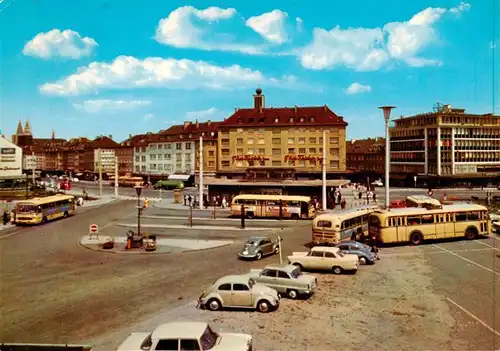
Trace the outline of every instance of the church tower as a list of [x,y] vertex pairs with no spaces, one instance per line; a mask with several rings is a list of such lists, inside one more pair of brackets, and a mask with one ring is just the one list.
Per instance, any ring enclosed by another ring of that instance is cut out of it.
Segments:
[[25,124],[24,133],[24,134],[28,135],[32,135],[31,126],[29,120],[27,120]]

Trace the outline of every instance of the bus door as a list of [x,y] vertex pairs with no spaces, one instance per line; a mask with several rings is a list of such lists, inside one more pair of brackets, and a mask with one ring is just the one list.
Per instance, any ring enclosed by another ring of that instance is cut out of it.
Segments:
[[436,238],[445,238],[446,236],[446,218],[447,214],[435,214],[435,226]]
[[406,228],[405,217],[394,217],[392,218],[395,228],[396,226],[396,233],[397,241],[399,242],[403,242],[407,240],[407,235]]
[[309,208],[309,203],[305,201],[301,201],[300,204],[300,210],[299,214],[300,218],[308,218],[310,217]]

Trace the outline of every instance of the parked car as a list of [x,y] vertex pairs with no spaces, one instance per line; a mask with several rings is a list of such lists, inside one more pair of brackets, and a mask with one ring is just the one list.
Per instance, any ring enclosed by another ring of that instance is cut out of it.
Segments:
[[335,274],[340,274],[346,271],[351,271],[356,272],[359,267],[359,260],[357,255],[349,254],[345,254],[336,247],[330,247],[318,246],[313,248],[308,252],[293,252],[291,256],[288,256],[289,263],[298,266],[302,269],[311,270],[326,270],[331,271]]
[[118,347],[117,351],[136,351],[159,350],[197,350],[202,351],[206,350],[219,351],[251,351],[253,341],[251,335],[234,333],[216,333],[206,322],[172,322],[170,323],[162,324],[155,328],[152,333],[133,333],[129,335],[122,344]]
[[312,295],[316,289],[317,284],[317,280],[314,276],[301,273],[300,268],[293,265],[278,265],[269,265],[262,269],[254,269],[250,271],[250,276],[256,283],[260,283],[272,288],[281,294],[286,294],[290,299],[295,299],[301,295]]
[[495,211],[497,212],[491,212],[489,215],[492,223],[496,222],[500,222],[500,210]]
[[356,241],[343,241],[336,245],[342,253],[347,254],[355,254],[358,258],[361,265],[369,264],[373,264],[376,262],[376,258],[372,251],[370,247],[366,245]]
[[240,253],[238,254],[239,258],[246,259],[255,259],[260,260],[264,256],[266,256],[274,254],[279,253],[279,245],[277,240],[273,240],[268,237],[260,236],[253,236],[248,239]]
[[227,307],[234,308],[240,308],[255,309],[261,312],[266,313],[279,307],[280,298],[276,290],[255,282],[249,275],[231,275],[220,278],[206,290],[202,293],[198,300],[198,306],[214,311]]
[[377,180],[373,182],[370,184],[378,187],[383,187],[383,182],[381,180]]

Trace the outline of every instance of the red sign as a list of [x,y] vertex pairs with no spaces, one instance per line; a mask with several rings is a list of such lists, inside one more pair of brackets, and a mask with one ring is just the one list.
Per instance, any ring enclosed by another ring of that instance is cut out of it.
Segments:
[[316,161],[322,163],[322,157],[318,157],[306,155],[285,155],[284,160],[285,162],[299,160],[309,160]]
[[93,224],[91,225],[90,225],[89,229],[90,233],[98,233],[98,226],[97,224]]
[[233,156],[232,158],[233,162],[236,161],[268,161],[269,159],[268,157],[256,155],[239,155],[237,156]]

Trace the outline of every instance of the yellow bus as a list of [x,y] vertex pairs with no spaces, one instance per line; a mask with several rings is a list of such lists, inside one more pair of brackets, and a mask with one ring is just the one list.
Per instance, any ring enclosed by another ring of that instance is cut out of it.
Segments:
[[62,217],[65,218],[75,213],[75,200],[73,196],[62,194],[55,195],[41,198],[34,198],[29,200],[21,201],[16,204],[16,217],[15,221],[17,225],[26,224],[43,224],[51,220]]
[[408,196],[406,199],[406,206],[409,207],[420,207],[438,209],[442,207],[442,205],[440,201],[434,198],[424,195],[411,195],[413,196]]
[[444,205],[439,209],[413,208],[400,208],[388,210],[378,210],[369,215],[369,232],[370,236],[375,236],[380,243],[392,243],[409,242],[413,245],[420,245],[424,240],[463,237],[471,240],[480,235],[489,235],[491,231],[491,225],[487,208],[481,205],[461,203],[461,204]]
[[369,214],[380,208],[380,205],[365,205],[338,212],[332,212],[319,215],[312,221],[312,241],[315,245],[328,244],[336,244],[343,240],[352,240],[363,241],[365,235],[368,231],[368,222]]
[[311,202],[311,198],[307,196],[268,195],[245,194],[243,195],[238,195],[233,198],[231,205],[231,211],[233,216],[241,216],[241,206],[244,205],[245,213],[247,218],[260,217],[279,217],[280,209],[280,202],[282,207],[282,218],[302,219],[309,219],[314,217],[315,213],[315,208]]

